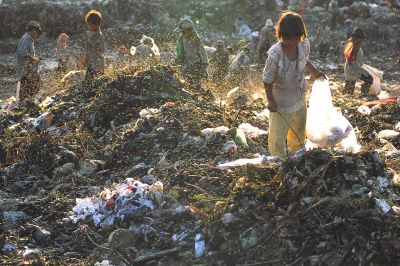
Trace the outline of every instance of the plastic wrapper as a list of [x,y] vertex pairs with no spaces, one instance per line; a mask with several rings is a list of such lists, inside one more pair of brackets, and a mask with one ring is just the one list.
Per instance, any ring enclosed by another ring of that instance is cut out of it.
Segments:
[[222,137],[225,137],[227,133],[229,130],[230,129],[224,126],[219,126],[221,127],[211,128],[206,128],[202,130],[201,131],[202,134],[206,142],[214,142],[218,140]]
[[250,165],[259,166],[265,166],[273,163],[279,165],[280,161],[279,157],[262,155],[255,158],[249,159],[250,158],[239,159],[231,162],[220,164],[216,167],[223,170],[226,169],[234,168],[242,166]]
[[247,139],[248,138],[251,139],[255,139],[268,134],[268,132],[266,131],[253,126],[251,124],[247,123],[242,123],[238,128],[242,130],[245,134]]
[[373,78],[373,83],[370,88],[370,92],[374,94],[379,95],[381,91],[381,81],[383,78],[383,72],[380,70],[372,67],[366,64],[363,64],[362,68],[366,70]]

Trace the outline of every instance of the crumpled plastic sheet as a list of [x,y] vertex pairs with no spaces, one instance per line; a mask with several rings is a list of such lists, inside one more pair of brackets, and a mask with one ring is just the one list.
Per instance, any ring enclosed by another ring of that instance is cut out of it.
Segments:
[[39,129],[43,129],[45,125],[46,118],[48,117],[50,113],[48,112],[46,112],[42,114],[38,117],[36,118],[28,118],[24,120],[25,123],[29,125],[29,130],[34,131],[32,130]]
[[250,159],[246,158],[244,159],[240,159],[230,162],[217,165],[216,167],[223,170],[247,165],[264,166],[274,163],[279,165],[282,161],[278,158],[280,157],[272,156],[267,156],[263,155],[255,158]]
[[242,130],[245,134],[247,139],[248,138],[251,139],[255,139],[261,136],[269,134],[268,133],[268,131],[263,130],[251,125],[252,124],[246,123],[242,123],[238,128]]
[[196,234],[196,235],[194,239],[195,243],[195,257],[198,258],[203,256],[205,252],[206,246],[206,244],[202,237],[202,235],[200,233]]
[[208,128],[201,130],[202,134],[203,135],[206,142],[210,142],[212,141],[219,136],[226,136],[226,135],[229,130],[230,129],[225,126],[219,126],[221,127],[212,128]]
[[139,113],[139,116],[142,118],[149,118],[155,115],[156,114],[160,113],[161,110],[160,109],[152,108],[144,108],[146,109],[142,109]]
[[143,216],[149,210],[153,210],[163,202],[163,183],[159,181],[151,185],[146,184],[128,177],[123,183],[114,185],[113,190],[106,189],[99,193],[95,196],[81,199],[77,197],[76,204],[72,210],[74,214],[69,218],[75,223],[81,220],[84,221],[92,220],[96,226],[112,225],[117,219],[123,221],[126,215]]

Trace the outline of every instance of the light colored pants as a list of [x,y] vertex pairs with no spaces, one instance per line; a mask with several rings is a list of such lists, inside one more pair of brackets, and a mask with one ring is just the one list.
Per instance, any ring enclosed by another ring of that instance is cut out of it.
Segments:
[[307,107],[305,103],[301,109],[295,112],[291,113],[286,113],[270,112],[269,119],[269,130],[268,145],[270,153],[273,156],[286,157],[285,147],[286,149],[286,141],[287,139],[288,149],[290,153],[294,153],[304,147],[305,137],[305,130],[307,115]]

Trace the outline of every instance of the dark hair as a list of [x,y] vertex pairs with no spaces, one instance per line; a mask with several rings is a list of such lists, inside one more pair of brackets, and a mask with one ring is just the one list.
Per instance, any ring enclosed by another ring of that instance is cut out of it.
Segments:
[[306,38],[307,36],[307,32],[306,27],[302,18],[299,14],[289,10],[282,12],[276,27],[276,38],[279,40],[283,38],[290,39],[296,37],[301,37],[302,40]]
[[102,21],[102,15],[99,11],[95,10],[91,10],[86,14],[85,18],[85,22],[88,23],[90,23],[96,25],[101,25]]
[[34,30],[38,31],[40,33],[39,29],[35,26],[31,25],[28,25],[26,29],[27,32],[30,32]]
[[42,34],[42,30],[40,24],[36,21],[32,21],[27,25],[26,30],[27,32],[31,32],[31,31],[35,30],[40,34]]
[[360,39],[364,39],[365,37],[364,31],[361,28],[357,27],[356,27],[351,35],[352,38]]

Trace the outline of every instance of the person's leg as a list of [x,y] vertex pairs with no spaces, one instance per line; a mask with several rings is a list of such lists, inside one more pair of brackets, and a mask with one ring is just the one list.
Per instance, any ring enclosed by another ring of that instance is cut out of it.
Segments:
[[21,79],[23,75],[23,73],[19,68],[17,72],[18,80],[16,87],[16,102],[15,102],[18,107],[18,105],[21,99]]
[[286,150],[286,138],[288,131],[288,125],[287,121],[290,121],[292,114],[283,114],[275,112],[270,112],[269,119],[269,128],[268,145],[270,154],[273,156],[285,157],[286,155],[285,148]]
[[369,94],[369,90],[373,82],[373,77],[371,75],[367,74],[362,74],[360,78],[364,83],[362,84],[361,89],[361,93],[364,94]]
[[343,92],[346,94],[352,94],[354,93],[356,81],[347,81],[346,79],[345,83],[345,87]]
[[85,80],[88,81],[92,81],[94,78],[94,74],[95,74],[93,69],[89,68],[87,68],[85,76]]
[[294,153],[299,150],[303,148],[304,148],[305,138],[305,131],[307,115],[307,108],[305,103],[302,108],[298,111],[294,113],[293,112],[292,118],[290,122],[290,127],[287,136],[287,140],[289,153]]
[[322,57],[323,57],[324,44],[322,43],[320,43],[318,49],[319,47],[319,56]]
[[327,42],[325,45],[324,43],[324,56],[328,56],[329,54],[329,50],[330,46]]
[[17,82],[16,93],[16,104],[18,105],[20,101],[20,94],[21,82],[19,81]]

